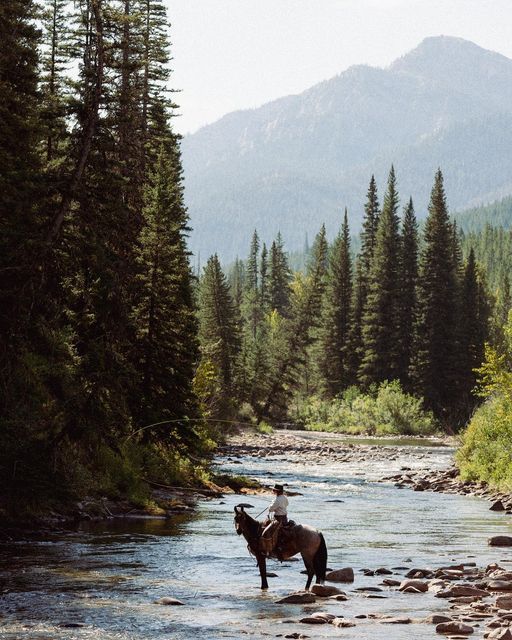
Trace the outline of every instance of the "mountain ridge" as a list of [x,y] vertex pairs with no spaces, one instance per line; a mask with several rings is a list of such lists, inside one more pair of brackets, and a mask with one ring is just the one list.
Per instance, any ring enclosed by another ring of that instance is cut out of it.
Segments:
[[445,175],[448,200],[453,209],[461,209],[512,193],[512,160],[508,158],[506,148],[512,141],[512,60],[459,38],[440,36],[427,39],[386,68],[357,65],[296,95],[280,98],[255,109],[234,112],[184,138],[182,145],[186,195],[194,232],[191,239],[192,250],[206,254],[216,252],[228,260],[244,252],[251,230],[258,226],[267,242],[281,229],[292,249],[302,246],[306,232],[311,237],[323,222],[333,234],[344,207],[348,205],[352,231],[359,229],[367,186],[372,173],[377,178],[381,200],[389,166],[394,163],[403,201],[414,198],[420,219],[425,213],[434,172],[440,165]]

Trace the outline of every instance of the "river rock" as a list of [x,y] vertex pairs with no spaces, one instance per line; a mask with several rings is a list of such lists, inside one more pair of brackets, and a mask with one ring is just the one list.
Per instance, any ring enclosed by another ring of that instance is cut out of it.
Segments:
[[489,640],[512,640],[512,633],[510,628],[498,628],[491,631],[486,637]]
[[406,573],[406,578],[420,579],[433,577],[433,572],[429,569],[414,568],[410,570],[409,570],[407,574]]
[[487,588],[492,591],[512,591],[512,581],[506,580],[490,580],[487,584]]
[[423,593],[428,591],[428,583],[421,580],[413,579],[408,579],[401,582],[399,588],[400,591],[410,592],[414,592],[418,593],[419,592]]
[[512,595],[505,595],[497,597],[496,602],[496,606],[500,609],[511,610],[512,608]]
[[489,594],[487,591],[474,587],[467,585],[455,585],[444,591],[439,591],[436,595],[436,597],[443,598],[450,598],[473,597],[480,598],[488,596]]
[[329,621],[328,620],[322,617],[318,617],[313,615],[311,616],[305,617],[299,620],[300,623],[309,624],[314,624],[318,625],[321,624],[325,624]]
[[401,582],[398,580],[386,578],[386,579],[383,580],[381,584],[392,587],[393,586],[400,586]]
[[309,592],[297,592],[282,598],[275,602],[275,604],[307,604],[316,602],[316,598],[314,594]]
[[380,620],[381,623],[386,624],[408,624],[412,623],[412,619],[411,618],[403,617],[394,617],[390,618],[384,618]]
[[501,499],[496,501],[491,505],[490,510],[495,511],[504,511],[505,509],[505,507]]
[[435,624],[437,625],[441,623],[454,621],[451,617],[445,615],[439,614],[433,614],[429,616],[424,620],[426,623]]
[[344,628],[355,627],[356,623],[352,621],[350,621],[340,617],[335,617],[331,622],[332,625],[339,628]]
[[392,575],[393,573],[393,571],[384,567],[383,567],[376,569],[375,572],[376,575]]
[[179,600],[172,597],[163,597],[153,602],[155,603],[154,604],[166,605],[170,605],[177,606],[184,605],[184,603]]
[[349,583],[354,582],[354,572],[352,568],[342,568],[344,569],[335,570],[327,573],[325,580],[332,582],[336,582]]
[[315,584],[311,588],[311,592],[320,597],[329,597],[335,595],[347,595],[339,589],[335,587],[327,585]]
[[488,544],[491,546],[512,546],[512,537],[510,536],[501,535],[497,536],[494,536],[488,539]]
[[454,635],[454,634],[467,636],[471,634],[475,631],[473,627],[460,622],[453,621],[449,622],[442,622],[436,626],[436,633],[447,635]]

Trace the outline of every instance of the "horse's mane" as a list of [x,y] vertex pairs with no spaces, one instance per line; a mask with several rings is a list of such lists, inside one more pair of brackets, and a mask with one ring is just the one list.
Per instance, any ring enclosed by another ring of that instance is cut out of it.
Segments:
[[247,522],[251,530],[251,534],[255,536],[257,536],[259,533],[262,523],[259,521],[253,518],[248,513],[244,511],[244,515]]

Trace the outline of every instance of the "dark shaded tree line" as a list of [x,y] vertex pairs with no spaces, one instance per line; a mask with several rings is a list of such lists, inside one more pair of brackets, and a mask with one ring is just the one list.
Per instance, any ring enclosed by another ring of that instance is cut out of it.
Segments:
[[[0,6],[0,417],[0,482],[15,502],[24,483],[32,493],[88,489],[99,479],[116,487],[126,481],[127,450],[138,442],[148,448],[135,454],[137,471],[162,469],[158,461],[165,458],[171,467],[185,466],[191,454],[203,453],[208,443],[192,382],[198,357],[197,324],[187,246],[188,218],[184,205],[179,140],[170,123],[175,107],[168,89],[170,56],[165,6],[161,0],[8,0]],[[144,429],[155,422],[166,424]]]
[[[201,343],[202,363],[208,363],[222,375],[229,366],[230,387],[217,388],[219,407],[235,413],[242,406],[257,419],[286,420],[296,399],[316,393],[329,400],[353,385],[367,391],[384,381],[398,380],[405,391],[416,394],[448,430],[458,428],[465,423],[477,404],[473,392],[476,381],[474,371],[483,361],[484,345],[489,335],[490,302],[483,273],[471,250],[463,261],[460,235],[448,212],[441,171],[435,176],[426,223],[420,235],[411,198],[401,214],[395,172],[392,167],[381,207],[373,176],[368,191],[358,256],[353,258],[347,212],[345,212],[339,234],[329,246],[323,226],[315,239],[304,272],[291,273],[280,235],[269,250],[261,246],[255,231],[247,261],[237,260],[226,277],[216,256],[210,258],[200,282],[201,297],[200,320],[203,336],[225,329],[229,351],[220,339],[204,337]],[[214,303],[221,313],[213,320],[210,309]],[[215,295],[214,279],[223,299]],[[212,355],[214,344],[219,351]]]

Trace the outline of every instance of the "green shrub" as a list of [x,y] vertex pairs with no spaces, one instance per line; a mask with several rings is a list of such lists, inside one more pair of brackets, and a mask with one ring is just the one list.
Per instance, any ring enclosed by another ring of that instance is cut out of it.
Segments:
[[315,396],[310,398],[299,407],[298,420],[309,430],[332,431],[353,434],[386,435],[390,434],[423,435],[436,432],[436,426],[433,416],[422,408],[421,400],[403,392],[398,381],[383,383],[364,394],[354,387],[348,388],[341,396],[330,401],[325,401]]
[[456,459],[463,479],[484,481],[500,489],[508,491],[512,490],[512,400],[504,395],[500,395],[490,399],[476,411],[467,429],[462,436],[462,443],[456,455]]
[[259,433],[266,434],[272,434],[274,430],[273,429],[271,425],[264,421],[260,421],[257,426],[257,430]]

